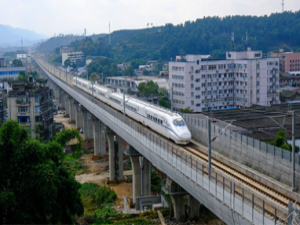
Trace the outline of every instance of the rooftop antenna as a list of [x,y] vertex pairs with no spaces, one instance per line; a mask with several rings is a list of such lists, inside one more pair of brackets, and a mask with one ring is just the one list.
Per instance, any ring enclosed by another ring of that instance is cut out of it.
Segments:
[[282,12],[284,12],[284,0],[282,0],[282,4],[281,2],[282,8]]
[[109,47],[111,45],[111,41],[110,28],[110,21],[109,23]]
[[232,51],[233,51],[235,46],[233,45],[235,45],[234,42],[234,32],[232,32],[231,37],[232,47]]

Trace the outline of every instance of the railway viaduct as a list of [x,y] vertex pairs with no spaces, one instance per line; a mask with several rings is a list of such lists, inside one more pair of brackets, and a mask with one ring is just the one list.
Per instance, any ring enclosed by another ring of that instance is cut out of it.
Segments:
[[[291,202],[297,198],[297,194],[291,190],[288,186],[276,181],[276,179],[289,184],[291,175],[290,168],[290,163],[285,162],[283,156],[280,160],[280,165],[276,165],[275,149],[272,159],[262,156],[260,146],[256,152],[256,140],[246,140],[246,145],[242,136],[220,131],[220,127],[213,126],[212,136],[219,135],[218,140],[213,144],[213,148],[218,150],[212,153],[214,163],[211,170],[211,177],[208,176],[207,156],[202,156],[194,150],[179,146],[161,136],[103,103],[84,93],[72,85],[72,76],[51,65],[40,58],[33,57],[49,79],[48,84],[54,91],[55,96],[65,108],[66,112],[70,115],[70,119],[76,121],[76,128],[84,127],[84,139],[94,139],[94,155],[101,157],[107,154],[105,148],[105,140],[107,136],[109,151],[109,180],[123,180],[123,152],[130,156],[133,169],[133,201],[135,202],[142,196],[151,196],[150,168],[152,164],[167,175],[169,179],[165,186],[164,190],[171,195],[175,216],[177,220],[185,214],[184,201],[184,196],[188,194],[189,198],[188,204],[190,217],[196,217],[199,210],[199,202],[204,205],[227,224],[277,224],[282,220],[287,220],[287,212],[292,209]],[[199,150],[207,151],[203,145],[207,144],[207,124],[204,120],[200,121],[185,117],[184,118],[192,133],[193,139],[199,142]],[[242,165],[251,163],[251,167],[261,171],[261,173]],[[299,173],[299,158],[295,170]],[[237,179],[236,171],[241,171],[240,178]],[[225,165],[218,165],[222,160]],[[125,142],[129,145],[125,150]],[[235,162],[232,158],[237,160],[242,163]],[[268,171],[264,171],[264,164]],[[266,183],[269,187],[262,187]],[[273,168],[276,174],[271,173]],[[269,173],[267,177],[264,173]]]

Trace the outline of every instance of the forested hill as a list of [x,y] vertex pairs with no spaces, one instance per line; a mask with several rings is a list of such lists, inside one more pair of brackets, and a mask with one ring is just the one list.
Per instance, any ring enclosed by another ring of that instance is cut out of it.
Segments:
[[[82,40],[86,37],[82,35],[63,35],[65,36],[61,36],[53,37],[42,43],[36,48],[36,51],[45,53],[49,53],[54,52],[55,48],[68,45],[72,42],[76,41],[77,40]],[[90,37],[94,40],[96,40],[100,37],[104,37],[108,34],[99,34],[95,35],[91,35]]]
[[[216,57],[223,57],[226,51],[231,49],[231,44],[230,37],[232,32],[234,32],[235,38],[235,49],[240,50],[245,48],[244,41],[246,37],[246,31],[248,34],[248,46],[254,49],[263,50],[265,54],[269,51],[284,47],[296,51],[300,46],[300,11],[295,12],[288,12],[271,14],[270,16],[228,16],[223,18],[217,17],[207,17],[175,26],[171,24],[166,24],[165,26],[141,30],[113,32],[112,37],[112,46],[109,50],[109,52],[105,51],[106,56],[117,58],[121,61],[129,61],[133,59],[158,59],[169,60],[179,54],[210,54]],[[107,35],[103,41],[89,42],[89,46],[85,40],[70,44],[88,54],[91,53],[85,48],[98,48],[96,55],[103,55],[101,48],[107,49],[108,38]]]
[[231,49],[231,40],[230,42],[231,33],[234,32],[235,38],[235,45],[237,50],[244,49],[244,41],[246,37],[246,31],[248,34],[248,46],[254,49],[258,49],[262,50],[266,53],[271,50],[283,47],[290,48],[296,51],[300,46],[300,10],[294,13],[290,12],[278,13],[260,17],[252,16],[228,16],[223,18],[217,17],[207,17],[175,26],[171,24],[167,24],[162,28],[156,31],[146,31],[131,38],[127,41],[121,42],[112,49],[112,53],[123,60],[128,61],[133,58],[157,59],[161,58],[165,60],[169,60],[179,54],[209,54],[220,57],[224,56],[226,51]]

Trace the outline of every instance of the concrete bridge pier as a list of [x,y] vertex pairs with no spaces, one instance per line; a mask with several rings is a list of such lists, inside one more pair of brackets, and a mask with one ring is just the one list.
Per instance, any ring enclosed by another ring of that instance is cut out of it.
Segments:
[[76,108],[77,104],[77,101],[76,100],[72,98],[70,102],[70,119],[71,121],[75,121],[76,120],[75,113]]
[[89,141],[94,137],[93,124],[92,120],[94,119],[93,114],[92,115],[89,111],[88,114],[88,128],[87,130],[89,138],[88,137]]
[[76,104],[75,112],[76,128],[83,128],[83,116],[80,110],[80,108],[79,104]]
[[126,148],[126,143],[119,135],[117,138],[117,148],[115,148],[115,154],[116,158],[115,165],[116,175],[118,180],[120,179],[124,179],[124,175],[123,170],[124,172],[123,165],[123,154]]
[[97,155],[101,156],[99,155],[100,153],[100,148],[101,144],[100,141],[100,137],[99,139],[101,131],[100,122],[95,116],[90,114],[90,119],[92,126],[93,131],[94,147],[94,151],[93,155]]
[[115,153],[116,153],[115,148],[117,148],[117,143],[115,143],[115,138],[116,134],[108,127],[105,127],[105,131],[107,138],[108,142],[109,160],[109,180],[116,180],[117,178],[115,168],[115,162],[116,158]]
[[90,139],[89,133],[88,130],[88,117],[87,113],[88,113],[86,109],[81,105],[80,104],[79,109],[82,115],[83,127],[84,131],[83,136],[84,136],[84,140]]
[[166,179],[165,186],[161,188],[165,193],[171,196],[173,210],[174,212],[174,216],[176,219],[177,220],[184,220],[185,218],[185,209],[184,196],[188,194],[185,190],[174,181],[169,178]]
[[106,143],[105,128],[105,124],[100,121],[99,122],[100,126],[100,130],[99,137],[98,135],[100,145],[99,148],[99,156],[102,157],[107,154],[106,149]]
[[188,218],[191,219],[197,218],[199,217],[199,213],[200,205],[199,201],[196,199],[191,195],[189,195],[188,200],[188,205],[189,209],[188,212]]
[[133,180],[133,203],[136,203],[136,197],[143,196],[147,196],[151,195],[151,166],[150,162],[137,151],[132,147],[130,146],[127,151],[126,154],[130,156],[130,158],[132,166],[133,174],[132,178]]
[[67,95],[66,95],[65,99],[66,97],[66,102],[65,109],[66,113],[70,115],[71,111],[70,107],[71,101],[70,97],[71,96]]

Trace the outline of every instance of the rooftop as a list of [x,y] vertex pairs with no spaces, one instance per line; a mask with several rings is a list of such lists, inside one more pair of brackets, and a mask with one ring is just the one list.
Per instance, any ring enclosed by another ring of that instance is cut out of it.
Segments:
[[[292,125],[291,117],[277,117],[287,115],[288,110],[295,110],[296,116],[296,123],[295,130],[296,138],[300,138],[300,103],[285,103],[283,104],[274,105],[269,107],[265,106],[254,105],[248,108],[240,109],[236,109],[217,111],[197,113],[193,113],[188,115],[197,118],[208,118],[202,116],[211,116],[216,119],[225,122],[224,124],[230,123],[231,120],[234,127],[229,126],[228,129],[237,131],[243,133],[248,136],[263,141],[269,141],[274,140],[278,131],[283,128],[279,127],[279,124],[284,127],[284,129],[291,131]],[[291,139],[291,135],[286,132],[287,139]],[[242,130],[239,131],[237,127]],[[223,127],[225,125],[220,125]]]

